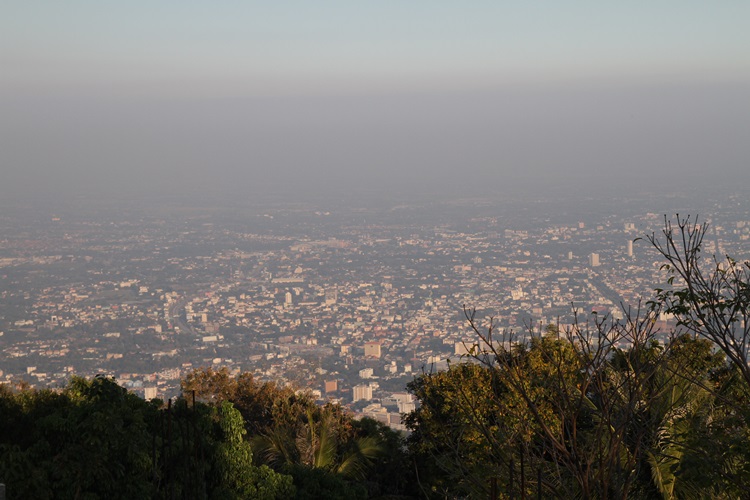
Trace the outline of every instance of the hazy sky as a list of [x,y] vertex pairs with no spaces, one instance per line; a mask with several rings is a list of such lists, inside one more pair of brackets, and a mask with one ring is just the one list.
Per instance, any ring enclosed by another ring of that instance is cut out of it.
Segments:
[[640,186],[715,182],[718,178],[750,183],[750,4],[747,0],[594,2],[292,1],[27,1],[7,1],[0,9],[0,192],[4,196],[103,191],[107,193],[210,192],[222,195],[262,192],[334,193],[338,190],[506,191],[523,188],[546,189],[556,182],[602,189],[636,189]]

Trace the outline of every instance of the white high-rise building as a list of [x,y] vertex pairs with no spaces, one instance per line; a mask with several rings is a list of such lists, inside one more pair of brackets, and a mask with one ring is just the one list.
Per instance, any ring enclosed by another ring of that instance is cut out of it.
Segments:
[[600,262],[599,255],[598,253],[591,253],[589,256],[589,263],[590,267],[596,267],[600,266]]
[[353,387],[353,403],[362,400],[369,401],[372,399],[373,391],[372,386],[368,384],[361,384]]

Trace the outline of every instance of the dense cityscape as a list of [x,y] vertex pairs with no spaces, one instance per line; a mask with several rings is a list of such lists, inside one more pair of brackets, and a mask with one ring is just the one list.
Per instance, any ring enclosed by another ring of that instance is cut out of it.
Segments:
[[0,498],[269,500],[630,499],[750,498],[750,57],[750,2],[299,2],[5,2],[0,26]]
[[[594,313],[619,319],[628,308],[643,307],[664,280],[661,261],[643,237],[663,228],[665,214],[682,210],[710,223],[708,252],[742,259],[750,253],[750,207],[744,197],[724,196],[698,203],[687,197],[645,197],[613,200],[461,200],[368,206],[284,202],[215,206],[174,202],[131,204],[83,201],[54,208],[6,210],[1,218],[0,261],[0,381],[61,388],[73,374],[89,377],[99,374],[113,375],[121,385],[149,399],[179,396],[181,379],[194,369],[207,367],[251,374],[312,392],[321,401],[333,400],[399,429],[402,415],[415,405],[404,386],[418,373],[444,369],[477,342],[466,324],[464,306],[484,321],[492,317],[499,328],[521,334],[555,324],[563,328]],[[669,317],[662,317],[664,332],[669,330]]]

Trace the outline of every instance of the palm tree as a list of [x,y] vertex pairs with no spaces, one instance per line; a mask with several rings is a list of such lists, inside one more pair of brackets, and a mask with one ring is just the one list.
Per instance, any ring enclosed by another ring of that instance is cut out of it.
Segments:
[[700,498],[702,494],[698,487],[681,478],[679,473],[687,452],[689,434],[693,426],[693,421],[711,409],[712,399],[710,392],[692,381],[684,378],[672,378],[659,399],[660,401],[653,405],[652,421],[657,424],[654,439],[650,449],[646,453],[654,485],[665,500],[671,500],[675,498]]
[[377,437],[362,437],[343,440],[336,417],[331,408],[327,407],[319,409],[309,405],[304,416],[300,421],[296,429],[291,429],[285,426],[276,426],[252,440],[256,456],[266,464],[278,468],[287,465],[301,465],[306,467],[325,470],[352,479],[364,478],[374,458],[382,453],[383,446]]

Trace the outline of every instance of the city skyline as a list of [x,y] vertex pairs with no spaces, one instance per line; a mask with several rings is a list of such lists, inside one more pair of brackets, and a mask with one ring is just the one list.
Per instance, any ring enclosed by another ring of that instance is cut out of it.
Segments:
[[[517,332],[518,338],[551,324],[566,328],[592,314],[616,319],[649,300],[666,279],[658,256],[643,238],[664,225],[663,211],[699,210],[712,222],[708,252],[719,250],[742,262],[750,252],[750,213],[745,196],[724,193],[697,203],[691,196],[619,198],[612,204],[590,200],[584,211],[575,203],[541,197],[522,200],[454,200],[375,207],[344,205],[327,210],[293,201],[272,206],[193,206],[188,199],[179,204],[157,200],[123,207],[118,203],[53,212],[41,206],[5,213],[0,225],[4,238],[0,243],[0,380],[25,380],[43,386],[63,384],[71,375],[109,374],[134,391],[157,387],[160,395],[178,395],[180,379],[199,367],[220,367],[316,392],[321,399],[334,398],[346,404],[391,397],[422,370],[445,369],[448,357],[457,360],[476,340],[467,326],[462,307],[478,310],[478,318],[494,317],[498,329]],[[667,336],[674,326],[664,319],[659,332]]]

